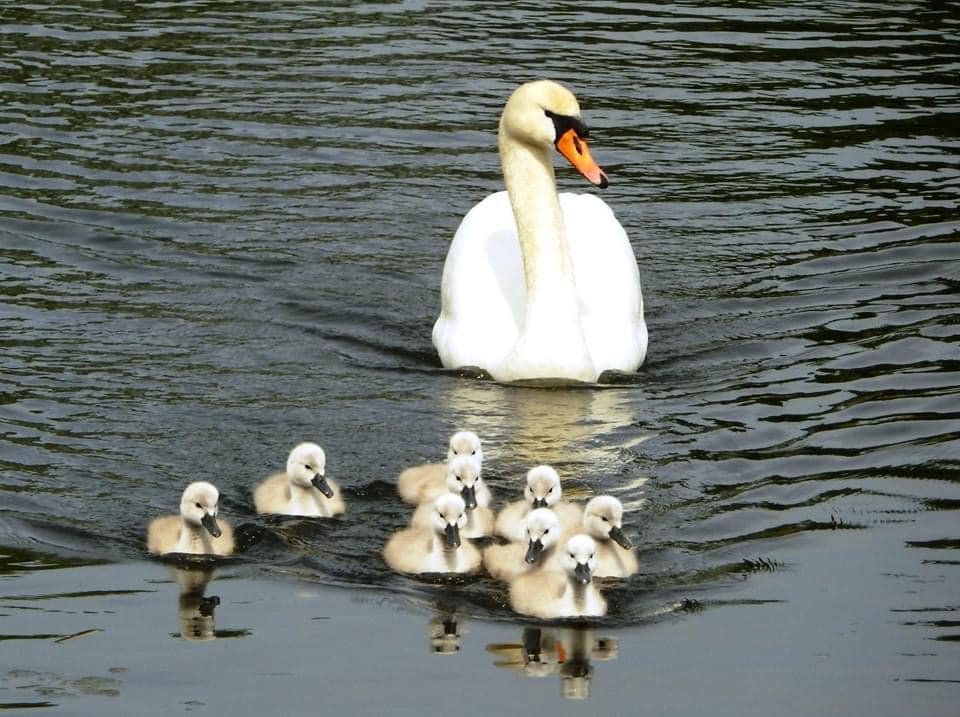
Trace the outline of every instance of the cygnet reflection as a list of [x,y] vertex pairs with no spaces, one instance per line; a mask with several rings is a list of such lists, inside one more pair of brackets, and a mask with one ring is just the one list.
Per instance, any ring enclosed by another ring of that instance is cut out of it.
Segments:
[[525,676],[539,678],[555,675],[559,675],[561,695],[567,699],[587,699],[590,695],[591,680],[594,671],[593,662],[616,659],[619,653],[619,639],[611,637],[594,638],[591,629],[572,627],[555,629],[529,627],[524,629],[521,643],[489,644],[486,649],[500,658],[493,663],[497,667],[516,670]]
[[458,654],[462,647],[463,624],[456,608],[450,605],[446,605],[441,602],[437,607],[438,613],[429,622],[427,627],[430,649],[433,654],[442,655]]
[[206,589],[213,576],[213,569],[208,567],[176,567],[171,569],[179,588],[178,611],[180,629],[179,638],[190,641],[206,641],[216,639],[214,611],[220,603],[220,599],[217,595],[205,596]]

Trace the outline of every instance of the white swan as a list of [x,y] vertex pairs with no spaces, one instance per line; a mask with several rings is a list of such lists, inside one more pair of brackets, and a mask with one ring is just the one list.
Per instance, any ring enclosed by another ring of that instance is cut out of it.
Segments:
[[410,528],[399,531],[390,538],[384,549],[384,558],[389,567],[399,572],[416,574],[425,573],[469,573],[479,569],[481,562],[481,554],[471,543],[461,541],[460,530],[466,523],[466,509],[463,499],[454,494],[446,493],[437,498],[432,505],[431,527],[427,529]]
[[483,552],[483,565],[491,576],[499,580],[508,582],[523,574],[544,566],[550,558],[560,538],[562,529],[555,513],[550,508],[537,508],[527,513],[524,521],[526,538],[525,542],[511,542],[503,545],[495,544],[488,546]]
[[525,518],[532,509],[548,507],[554,511],[563,529],[579,527],[582,521],[582,509],[576,505],[562,500],[562,492],[559,473],[549,465],[540,465],[532,468],[527,472],[524,493],[524,500],[512,502],[503,508],[497,516],[494,533],[513,541],[521,541],[526,539]]
[[150,553],[160,555],[172,553],[199,555],[231,555],[234,550],[233,530],[226,520],[217,521],[219,493],[216,487],[208,482],[200,481],[189,484],[182,493],[179,515],[169,515],[156,518],[149,524],[147,532],[147,548]]
[[579,534],[566,541],[560,556],[562,572],[543,569],[519,576],[510,583],[510,598],[513,609],[518,613],[544,619],[586,616],[601,616],[606,614],[606,601],[591,581],[592,574],[596,566],[595,541],[587,535]]
[[339,486],[325,475],[325,454],[322,448],[315,443],[305,442],[294,447],[289,454],[285,473],[276,473],[259,484],[254,492],[254,502],[257,513],[280,514],[298,516],[329,517],[344,513],[346,509]]
[[450,436],[446,463],[430,463],[410,467],[402,471],[398,479],[398,493],[405,502],[418,503],[432,499],[443,492],[450,462],[459,456],[469,457],[474,461],[478,473],[482,470],[483,454],[480,438],[473,431],[459,431]]
[[499,123],[498,144],[507,192],[493,193],[470,210],[461,223],[447,253],[441,284],[442,310],[431,335],[444,367],[478,366],[500,381],[543,378],[594,382],[605,369],[634,372],[644,360],[648,345],[637,263],[626,234],[608,206],[595,195],[557,194],[550,147],[555,146],[588,181],[605,188],[608,179],[591,157],[585,139],[587,134],[575,96],[556,82],[543,80],[520,85],[508,100]]

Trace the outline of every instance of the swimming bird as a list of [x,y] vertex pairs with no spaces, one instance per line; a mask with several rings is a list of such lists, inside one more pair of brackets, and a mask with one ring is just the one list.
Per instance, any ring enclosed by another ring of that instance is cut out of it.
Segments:
[[495,380],[556,379],[593,383],[605,369],[634,372],[646,357],[647,335],[637,261],[625,232],[608,205],[594,195],[557,194],[550,150],[555,146],[587,180],[603,189],[609,180],[592,158],[586,143],[588,133],[577,100],[569,90],[556,82],[542,80],[519,85],[507,102],[499,122],[498,143],[506,191],[492,194],[473,207],[463,219],[448,250],[441,282],[441,312],[433,328],[432,339],[444,368],[475,367],[486,370]]
[[560,556],[561,572],[544,569],[521,575],[511,582],[509,591],[512,608],[519,613],[543,619],[549,619],[605,615],[607,608],[606,601],[591,580],[597,561],[595,541],[587,535],[579,534],[570,538],[563,546]]
[[598,564],[594,572],[594,577],[628,577],[638,572],[638,561],[631,543],[622,530],[623,508],[622,504],[615,496],[603,495],[592,499],[585,505],[581,530],[595,539]]
[[[459,496],[465,501],[467,520],[460,532],[463,538],[478,538],[493,535],[495,520],[493,511],[487,507],[491,498],[490,490],[482,479],[475,463],[470,456],[457,456],[449,463],[447,479],[444,488],[445,492]],[[414,512],[411,521],[411,527],[420,528],[429,527],[433,512],[432,502],[422,502]]]
[[258,513],[280,514],[298,516],[329,517],[344,513],[346,509],[340,488],[337,483],[325,477],[326,467],[325,451],[318,445],[308,441],[295,446],[289,454],[285,472],[272,475],[258,485],[254,492],[254,503]]
[[553,553],[562,532],[559,520],[554,512],[548,508],[538,508],[529,512],[524,520],[526,541],[490,545],[483,552],[483,564],[488,573],[496,579],[508,582],[522,574],[543,567]]
[[502,509],[497,516],[494,532],[512,541],[525,540],[525,518],[530,511],[536,508],[548,507],[553,510],[564,528],[575,528],[582,523],[582,509],[576,505],[562,500],[562,492],[559,473],[549,465],[540,465],[532,468],[527,472],[524,493],[524,500],[512,502]]
[[231,555],[234,550],[233,530],[226,520],[217,521],[219,493],[216,487],[208,482],[200,481],[189,484],[182,493],[179,515],[162,516],[151,521],[147,533],[147,548],[150,553],[160,555],[174,553],[197,555]]
[[399,531],[390,538],[384,549],[384,558],[388,566],[399,572],[416,574],[427,573],[469,573],[480,569],[481,554],[471,543],[461,541],[460,530],[466,523],[466,508],[462,497],[446,492],[433,501],[430,529],[410,528]]
[[416,504],[431,500],[444,491],[444,484],[447,478],[449,463],[458,456],[468,456],[475,462],[478,473],[482,470],[483,454],[481,442],[477,434],[471,431],[457,431],[449,439],[446,463],[432,463],[409,467],[402,471],[398,479],[398,493],[404,501]]

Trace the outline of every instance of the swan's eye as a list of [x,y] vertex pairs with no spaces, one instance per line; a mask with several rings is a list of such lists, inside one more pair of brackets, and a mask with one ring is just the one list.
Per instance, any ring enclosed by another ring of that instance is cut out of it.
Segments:
[[608,518],[605,516],[601,516],[601,519],[605,522],[609,522]]
[[471,455],[476,455],[476,449],[474,449],[471,453]]
[[575,560],[575,557],[573,553],[570,553],[569,556],[570,558]]
[[198,502],[195,504],[197,508],[202,510],[203,508],[203,507],[200,502]]
[[554,491],[554,487],[552,487],[548,490],[548,494],[553,492]]

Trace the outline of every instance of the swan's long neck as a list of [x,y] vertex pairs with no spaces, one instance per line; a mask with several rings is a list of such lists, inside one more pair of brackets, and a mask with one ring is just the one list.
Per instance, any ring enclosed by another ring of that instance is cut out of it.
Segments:
[[523,263],[526,292],[524,321],[513,360],[518,365],[516,378],[525,378],[524,374],[591,381],[596,378],[582,329],[572,262],[549,151],[518,142],[501,129],[499,140],[502,167],[508,194],[516,223]]
[[327,507],[318,491],[312,487],[308,488],[290,482],[290,504],[288,510],[289,514],[294,515],[315,516],[320,515],[326,517],[328,514]]

